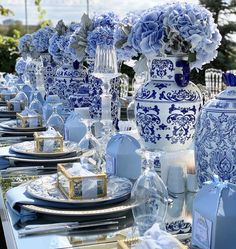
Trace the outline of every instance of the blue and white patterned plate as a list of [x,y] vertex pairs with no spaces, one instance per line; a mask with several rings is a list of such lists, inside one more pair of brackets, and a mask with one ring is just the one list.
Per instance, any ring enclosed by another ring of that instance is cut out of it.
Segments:
[[81,207],[85,207],[98,206],[108,204],[112,204],[120,202],[127,200],[130,196],[131,191],[132,187],[132,183],[126,178],[114,177],[108,178],[107,187],[107,196],[103,197],[80,200],[69,199],[61,192],[57,186],[57,174],[52,174],[54,175],[45,176],[30,182],[26,188],[28,193],[35,198],[43,200],[52,202],[56,202],[70,204],[76,204],[77,208]]

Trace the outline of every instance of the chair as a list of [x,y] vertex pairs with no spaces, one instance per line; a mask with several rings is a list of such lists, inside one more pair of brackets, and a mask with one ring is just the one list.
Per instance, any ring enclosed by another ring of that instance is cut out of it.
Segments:
[[208,92],[209,98],[213,98],[224,89],[224,84],[222,78],[222,70],[218,69],[210,68],[205,71],[205,80],[206,88]]

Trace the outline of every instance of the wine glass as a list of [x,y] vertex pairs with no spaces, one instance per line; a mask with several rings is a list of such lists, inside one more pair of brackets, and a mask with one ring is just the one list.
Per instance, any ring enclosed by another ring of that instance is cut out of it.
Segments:
[[57,131],[63,136],[64,136],[64,121],[62,117],[58,114],[57,110],[59,105],[61,105],[61,103],[55,102],[57,103],[53,103],[52,108],[53,106],[53,112],[49,118],[47,122],[47,127],[52,127]]
[[137,151],[143,158],[142,163],[143,165],[146,160],[146,164],[142,166],[146,168],[141,175],[137,180],[134,185],[131,194],[131,198],[136,205],[132,210],[135,222],[138,227],[140,235],[143,235],[154,223],[158,223],[162,229],[165,229],[165,223],[164,223],[168,205],[168,193],[166,187],[163,182],[154,169],[154,163],[159,153],[155,151],[148,151],[143,148]]
[[[82,163],[85,164],[89,164],[89,160],[88,158],[92,159],[95,164],[94,166],[96,171],[99,172],[103,171],[103,161],[101,155],[101,145],[94,135],[93,135],[91,127],[92,127],[92,119],[88,118],[84,119],[83,118],[83,122],[86,124],[87,130],[87,131],[85,135],[81,140],[79,143],[79,147],[81,148],[84,153],[83,152]],[[86,157],[86,155],[89,151],[89,153]]]
[[93,76],[102,80],[102,86],[101,105],[102,113],[101,120],[103,124],[103,127],[105,136],[103,136],[103,142],[101,143],[103,146],[103,151],[104,151],[106,144],[110,137],[112,132],[112,127],[111,106],[111,102],[112,96],[110,93],[111,85],[110,83],[111,79],[115,78],[121,75],[118,71],[116,52],[114,46],[102,45],[98,45],[96,49],[95,63],[94,68]]

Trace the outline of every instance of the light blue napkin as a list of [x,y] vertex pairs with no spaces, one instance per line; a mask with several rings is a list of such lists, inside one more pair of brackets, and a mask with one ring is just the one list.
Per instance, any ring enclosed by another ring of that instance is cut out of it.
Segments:
[[51,202],[43,200],[38,199],[31,196],[26,190],[26,184],[22,184],[18,186],[11,189],[7,191],[6,196],[6,200],[8,208],[12,210],[16,216],[17,215],[21,220],[24,217],[31,216],[35,213],[27,210],[21,207],[23,206],[21,205],[26,204],[40,206],[46,207],[50,207],[67,209],[75,209],[78,207],[77,204],[73,204],[56,202]]

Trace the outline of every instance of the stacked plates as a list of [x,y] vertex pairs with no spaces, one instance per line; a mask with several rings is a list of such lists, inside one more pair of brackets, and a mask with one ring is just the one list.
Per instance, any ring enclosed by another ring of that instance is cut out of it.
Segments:
[[7,106],[0,106],[0,118],[16,118],[16,112],[14,111],[9,111]]
[[32,164],[35,165],[44,165],[71,162],[77,161],[82,153],[81,154],[81,150],[78,149],[78,144],[69,141],[65,141],[64,143],[64,147],[62,152],[55,152],[51,153],[41,152],[36,152],[35,149],[35,141],[24,141],[26,142],[17,143],[11,146],[9,150],[9,155],[5,156],[10,162],[11,165],[15,165],[15,163],[19,162]]
[[17,127],[17,121],[15,118],[14,120],[4,121],[0,123],[0,133],[4,134],[4,136],[33,136],[33,133],[39,131],[45,131],[46,127],[27,128],[25,128]]
[[[129,199],[132,187],[132,183],[128,179],[124,178],[115,177],[108,178],[107,187],[107,196],[100,198],[89,199],[81,200],[77,200],[67,199],[60,191],[57,186],[57,178],[56,173],[52,175],[42,176],[42,177],[32,181],[27,185],[26,189],[27,193],[33,197],[42,201],[47,201],[48,206],[31,205],[23,204],[22,207],[35,212],[53,215],[64,216],[94,216],[110,214],[127,211],[133,207],[134,207],[134,203]],[[52,206],[49,204],[52,203]]]

